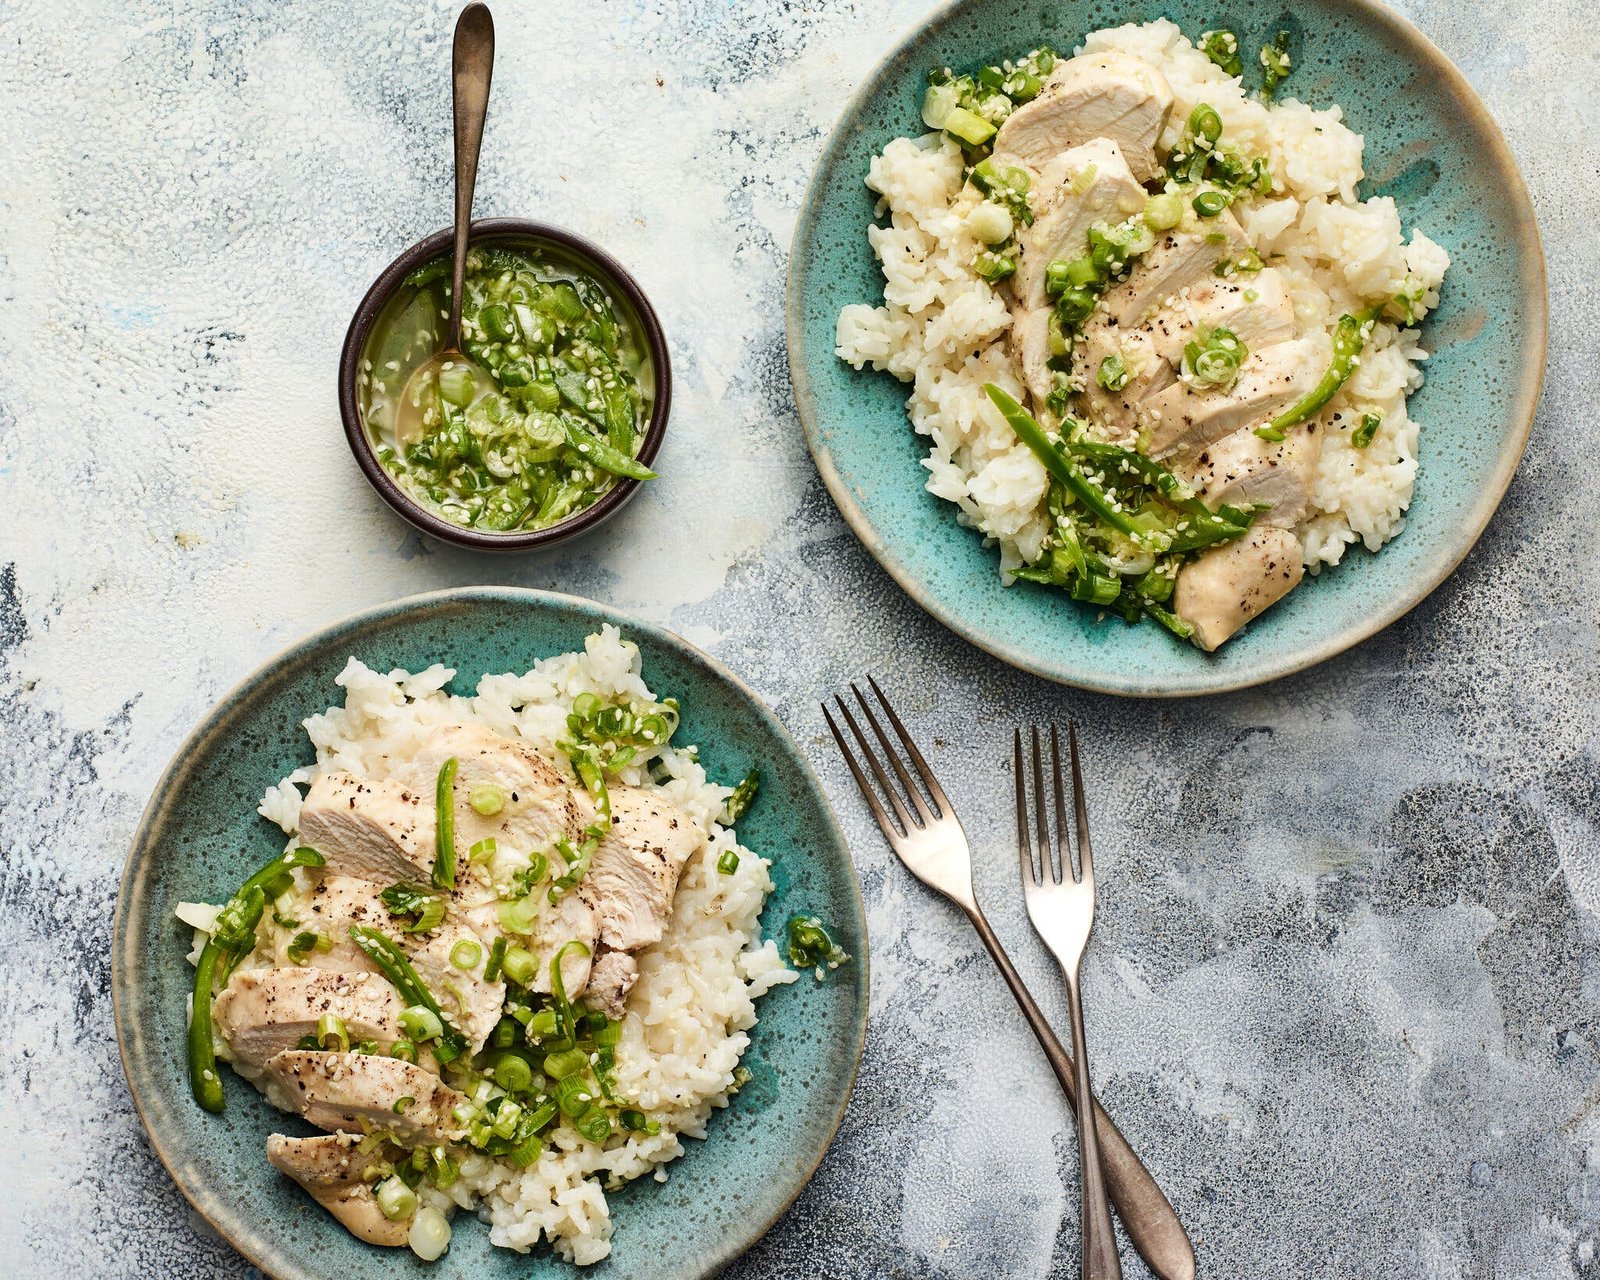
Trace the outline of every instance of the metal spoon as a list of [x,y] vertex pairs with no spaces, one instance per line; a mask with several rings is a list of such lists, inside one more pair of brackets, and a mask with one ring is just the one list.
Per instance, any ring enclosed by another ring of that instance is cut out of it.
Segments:
[[432,393],[441,373],[459,366],[469,371],[477,387],[474,396],[492,387],[487,375],[461,350],[461,320],[465,267],[475,183],[492,77],[495,39],[492,17],[485,3],[468,4],[458,17],[453,40],[454,175],[455,179],[454,247],[449,323],[445,346],[411,372],[395,412],[395,442],[402,446],[422,436],[424,429],[423,415],[432,406]]

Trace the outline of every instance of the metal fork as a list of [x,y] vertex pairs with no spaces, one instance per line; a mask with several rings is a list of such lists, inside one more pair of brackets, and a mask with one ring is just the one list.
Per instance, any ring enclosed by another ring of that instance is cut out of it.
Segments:
[[[1034,814],[1038,851],[1036,861],[1029,833],[1030,822],[1021,729],[1014,736],[1017,839],[1027,911],[1036,931],[1056,957],[1065,976],[1071,1022],[1078,1097],[1092,1097],[1081,997],[1080,969],[1095,917],[1095,879],[1075,725],[1068,723],[1074,805],[1076,812],[1078,865],[1075,871],[1068,834],[1059,733],[1054,723],[1050,728],[1056,837],[1053,857],[1039,727],[1031,727]],[[1092,1107],[1077,1109],[1082,1198],[1081,1225],[1083,1239],[1081,1275],[1087,1280],[1120,1280],[1121,1272],[1102,1168]]]
[[[927,762],[875,680],[867,679],[904,753],[916,771],[915,783],[869,703],[856,684],[850,685],[864,717],[900,785],[896,786],[842,696],[834,701],[894,816],[889,815],[826,703],[822,711],[853,776],[893,851],[916,877],[962,909],[985,944],[1045,1054],[1070,1105],[1077,1109],[1079,1096],[1075,1064],[1046,1021],[977,904],[973,889],[970,847],[962,825]],[[1107,1115],[1093,1103],[1106,1185],[1135,1248],[1159,1280],[1194,1280],[1194,1251],[1174,1210],[1146,1168]]]

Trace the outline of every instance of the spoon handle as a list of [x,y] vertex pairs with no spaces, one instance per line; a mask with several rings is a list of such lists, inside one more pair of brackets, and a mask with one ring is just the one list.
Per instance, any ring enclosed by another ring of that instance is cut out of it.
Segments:
[[493,69],[495,36],[491,13],[485,4],[476,2],[467,5],[460,14],[454,31],[453,50],[454,171],[455,177],[454,252],[448,349],[459,351],[464,276],[475,184]]

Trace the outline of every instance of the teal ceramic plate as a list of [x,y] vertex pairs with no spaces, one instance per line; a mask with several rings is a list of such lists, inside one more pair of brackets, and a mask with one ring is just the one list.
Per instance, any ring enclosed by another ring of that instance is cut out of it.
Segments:
[[[1245,687],[1312,666],[1377,632],[1418,604],[1455,569],[1490,520],[1521,457],[1533,420],[1544,367],[1547,314],[1543,258],[1527,189],[1497,127],[1461,73],[1407,21],[1369,0],[1302,0],[1291,11],[1202,0],[1109,0],[1103,3],[1019,4],[1014,0],[961,0],[938,11],[865,79],[827,143],[800,213],[791,254],[787,315],[789,360],[801,422],[822,475],[846,520],[889,573],[928,611],[959,634],[1010,664],[1055,681],[1124,695],[1181,696]],[[1367,194],[1394,196],[1405,228],[1421,226],[1452,255],[1441,303],[1424,330],[1426,384],[1411,400],[1410,413],[1422,424],[1421,465],[1406,530],[1375,556],[1354,548],[1341,566],[1303,585],[1213,656],[1183,645],[1156,626],[1102,622],[1058,593],[999,584],[994,553],[924,488],[923,445],[905,419],[905,386],[886,374],[854,370],[834,357],[835,322],[842,305],[882,300],[882,278],[865,237],[876,197],[863,185],[870,157],[891,138],[921,131],[920,103],[928,68],[980,66],[1043,44],[1071,51],[1091,29],[1168,17],[1190,34],[1227,25],[1253,50],[1282,25],[1298,30],[1302,52],[1285,93],[1320,107],[1337,101],[1366,143]]]
[[579,1274],[545,1247],[525,1256],[490,1246],[487,1229],[469,1215],[458,1215],[450,1252],[430,1268],[408,1252],[363,1246],[264,1159],[268,1132],[310,1132],[227,1072],[227,1111],[219,1117],[200,1112],[188,1094],[183,1051],[190,933],[171,914],[180,899],[221,900],[283,844],[281,834],[253,811],[265,787],[313,755],[299,722],[338,699],[334,678],[352,654],[377,669],[420,669],[437,660],[458,669],[456,691],[469,690],[482,672],[525,670],[539,657],[579,649],[588,634],[611,621],[641,647],[645,677],[659,693],[679,696],[684,712],[681,741],[699,743],[710,776],[736,781],[754,763],[763,769],[763,792],[739,829],[745,842],[773,859],[776,888],[762,919],[770,937],[796,912],[816,913],[834,925],[852,960],[820,985],[809,975],[764,997],[745,1062],[754,1075],[727,1110],[713,1114],[706,1142],[689,1139],[663,1185],[646,1178],[610,1195],[615,1231],[612,1256],[586,1274],[671,1280],[712,1275],[761,1236],[806,1184],[837,1129],[856,1073],[865,1036],[868,978],[866,927],[854,867],[824,794],[794,741],[755,694],[711,658],[669,633],[582,600],[527,590],[470,588],[399,601],[349,619],[293,646],[226,696],[185,743],[159,782],[137,832],[116,908],[112,976],[117,1030],[127,1078],[153,1146],[192,1204],[255,1265],[278,1280],[374,1280],[401,1275],[506,1280]]

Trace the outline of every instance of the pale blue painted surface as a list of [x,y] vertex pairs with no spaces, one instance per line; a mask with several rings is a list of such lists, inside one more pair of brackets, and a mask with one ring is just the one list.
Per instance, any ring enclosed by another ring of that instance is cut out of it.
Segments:
[[[824,136],[854,85],[924,11],[922,3],[497,5],[502,47],[480,196],[483,212],[549,217],[601,240],[639,274],[674,341],[675,412],[657,493],[561,556],[507,565],[423,546],[370,494],[344,448],[333,397],[336,352],[355,300],[397,248],[442,224],[449,204],[444,59],[451,8],[256,1],[226,8],[11,0],[1,46],[0,456],[8,467],[0,510],[0,1003],[9,1049],[0,1073],[0,1268],[17,1275],[244,1277],[247,1266],[200,1227],[148,1149],[124,1089],[111,1031],[107,946],[114,888],[139,813],[169,755],[222,691],[280,646],[357,608],[432,587],[491,581],[557,587],[642,613],[705,645],[769,699],[821,772],[856,852],[873,943],[873,1021],[862,1078],[839,1139],[795,1210],[731,1274],[742,1277],[1064,1277],[1076,1274],[1072,1130],[1047,1070],[969,928],[892,863],[827,740],[815,697],[870,669],[884,677],[945,778],[978,847],[977,890],[1024,973],[1057,1017],[1056,974],[1028,928],[1014,877],[1000,756],[1014,718],[1075,715],[1086,732],[1106,908],[1085,979],[1104,1100],[1191,1222],[1209,1276],[1595,1277],[1600,1218],[1594,1170],[1600,830],[1596,409],[1597,58],[1588,9],[1570,0],[1495,9],[1430,1],[1402,6],[1484,94],[1528,177],[1550,260],[1552,329],[1547,390],[1527,457],[1496,520],[1460,572],[1397,626],[1315,671],[1245,694],[1163,707],[1074,693],[999,666],[914,607],[846,530],[802,446],[782,354],[783,274],[794,212]],[[552,87],[581,95],[588,133],[539,126]],[[151,306],[149,328],[117,330],[106,304]],[[59,376],[37,377],[28,356],[43,339]]]

